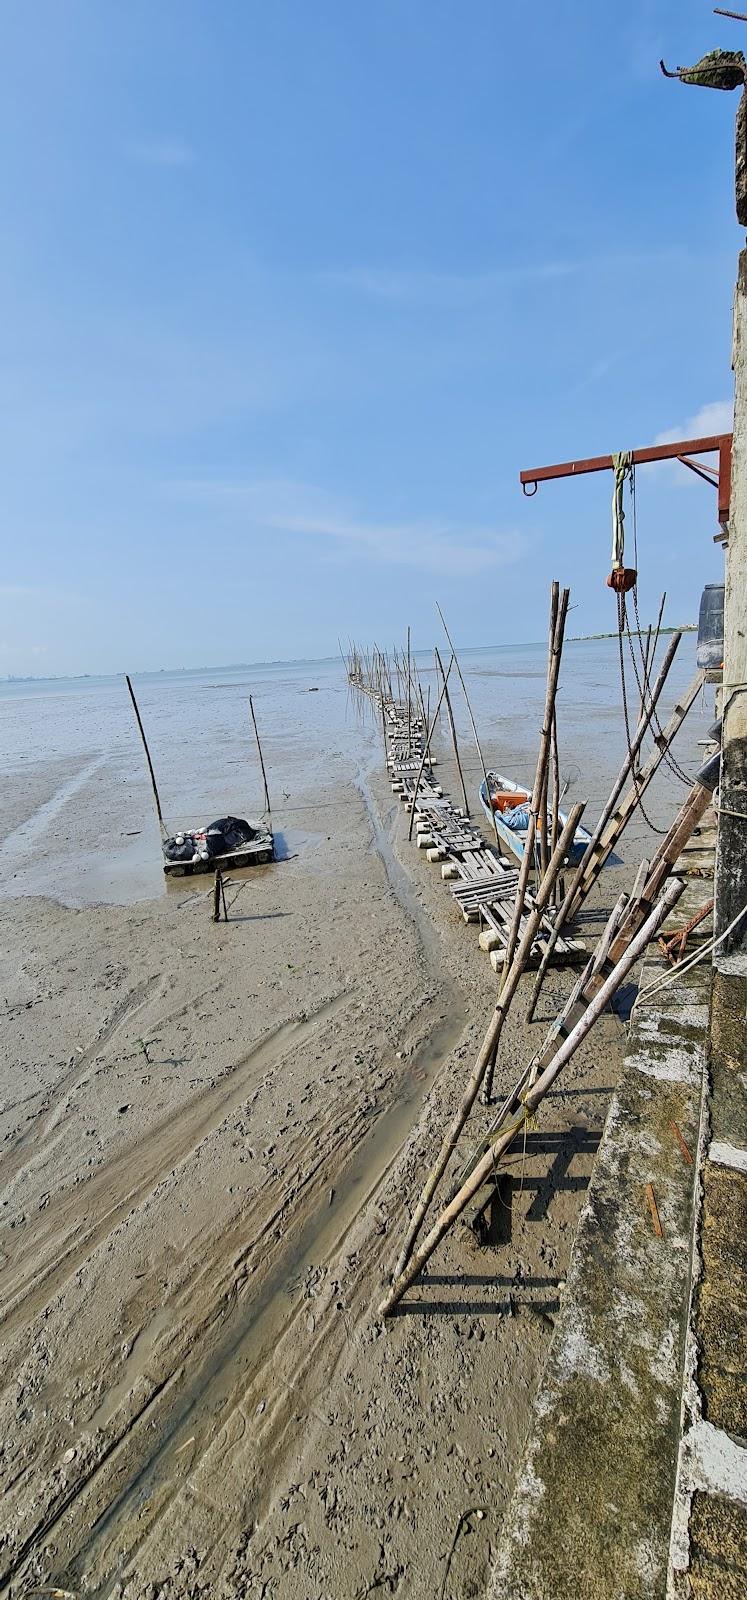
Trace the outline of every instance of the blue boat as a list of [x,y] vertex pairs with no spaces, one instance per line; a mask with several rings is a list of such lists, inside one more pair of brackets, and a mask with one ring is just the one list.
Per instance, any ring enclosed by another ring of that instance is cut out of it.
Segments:
[[[531,795],[526,790],[497,772],[490,771],[480,785],[479,792],[482,808],[492,827],[495,826],[501,846],[507,854],[512,855],[520,862],[523,858],[527,835]],[[568,859],[573,866],[581,859],[591,838],[589,831],[579,824],[576,831]],[[568,816],[559,809],[558,816],[560,830],[564,826]],[[539,860],[539,841],[535,840],[536,864]],[[548,814],[548,829],[551,819]]]

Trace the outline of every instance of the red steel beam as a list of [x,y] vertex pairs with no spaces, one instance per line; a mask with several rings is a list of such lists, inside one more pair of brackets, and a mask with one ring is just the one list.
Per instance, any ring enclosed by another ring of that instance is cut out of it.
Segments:
[[[732,433],[681,441],[638,449],[632,452],[632,463],[637,465],[718,451],[719,456],[718,485],[718,521],[723,524],[728,521],[730,496]],[[561,463],[520,472],[520,483],[525,494],[534,495],[540,482],[605,470],[612,470],[614,464],[611,454]]]

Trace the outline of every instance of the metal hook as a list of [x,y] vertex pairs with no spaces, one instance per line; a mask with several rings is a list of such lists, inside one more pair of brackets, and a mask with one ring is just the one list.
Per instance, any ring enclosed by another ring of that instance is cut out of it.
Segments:
[[526,483],[522,483],[522,491],[525,497],[533,497],[536,493],[538,489],[538,482],[535,480],[531,486]]

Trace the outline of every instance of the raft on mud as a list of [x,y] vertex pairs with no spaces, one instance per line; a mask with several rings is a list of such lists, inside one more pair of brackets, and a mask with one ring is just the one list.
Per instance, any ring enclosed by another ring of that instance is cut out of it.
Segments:
[[263,821],[253,821],[232,817],[223,817],[203,828],[182,830],[163,840],[164,871],[167,875],[182,876],[197,873],[213,872],[268,863],[274,859],[274,838],[271,828]]

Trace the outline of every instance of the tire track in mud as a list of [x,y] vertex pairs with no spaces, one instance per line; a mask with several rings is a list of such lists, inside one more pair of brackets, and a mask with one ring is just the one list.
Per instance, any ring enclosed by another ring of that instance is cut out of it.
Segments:
[[133,1208],[139,1206],[161,1181],[190,1156],[197,1145],[245,1101],[248,1081],[277,1062],[291,1045],[300,1046],[314,1029],[347,1004],[346,994],[330,1001],[305,1022],[292,1019],[280,1025],[243,1055],[231,1071],[187,1105],[180,1117],[168,1116],[103,1167],[86,1185],[75,1189],[52,1210],[46,1210],[18,1246],[16,1271],[12,1256],[0,1274],[0,1325],[7,1339],[48,1304],[51,1298]]
[[93,1062],[99,1053],[106,1048],[124,1025],[129,1024],[152,998],[162,980],[162,974],[157,973],[135,985],[115,1006],[109,1019],[101,1028],[93,1041],[70,1058],[66,1069],[58,1080],[42,1093],[45,1103],[29,1120],[26,1130],[15,1138],[9,1151],[0,1160],[0,1184],[8,1188],[29,1163],[25,1154],[28,1144],[47,1143],[50,1135],[58,1127],[65,1100],[87,1076]]
[[[222,1492],[221,1457],[249,1436],[247,1447],[254,1453],[256,1427],[249,1431],[244,1406],[247,1395],[272,1367],[274,1354],[282,1341],[288,1376],[266,1374],[272,1400],[266,1422],[274,1433],[273,1458],[293,1444],[290,1412],[299,1405],[299,1390],[318,1351],[330,1376],[347,1333],[339,1318],[312,1340],[298,1339],[295,1332],[304,1301],[298,1286],[309,1266],[330,1261],[396,1161],[430,1086],[461,1033],[466,1019],[462,994],[443,971],[443,954],[438,936],[395,855],[362,774],[357,783],[373,827],[372,846],[381,857],[393,892],[414,925],[423,966],[438,983],[445,1019],[412,1055],[413,1075],[374,1120],[361,1114],[358,1085],[350,1084],[350,1105],[338,1104],[325,1149],[320,1125],[313,1123],[293,1153],[293,1164],[252,1242],[246,1244],[244,1218],[230,1270],[226,1274],[228,1237],[221,1240],[224,1283],[212,1262],[198,1268],[206,1314],[199,1323],[188,1320],[169,1340],[168,1371],[149,1381],[149,1391],[117,1436],[88,1457],[86,1473],[47,1509],[17,1545],[10,1570],[0,1578],[2,1596],[48,1539],[54,1539],[57,1575],[99,1597],[107,1596],[144,1544],[161,1529],[184,1489],[184,1477],[174,1473],[174,1460],[184,1460],[191,1480],[218,1472]],[[311,1204],[290,1237],[278,1236],[278,1227],[308,1191]],[[129,1191],[99,1224],[102,1238],[136,1202]],[[214,1490],[205,1501],[223,1525],[239,1512],[234,1501],[217,1511]],[[228,1102],[220,1116],[215,1104],[190,1147],[230,1113]],[[141,1169],[138,1196],[154,1184],[156,1168]],[[85,1258],[100,1240],[97,1227],[79,1248]],[[322,1196],[332,1178],[337,1186],[333,1214]],[[259,1498],[268,1502],[273,1490],[274,1473],[267,1472]],[[112,1170],[93,1180],[105,1194]],[[247,1293],[245,1282],[259,1264],[263,1269]],[[28,1301],[15,1312],[19,1320],[28,1313]],[[147,1142],[164,1140],[161,1128]],[[199,1103],[218,1098],[212,1089]],[[240,1440],[231,1438],[236,1421]]]
[[[240,1419],[239,1441],[245,1441],[249,1425],[244,1408],[249,1391],[262,1389],[265,1369],[273,1367],[279,1346],[285,1349],[289,1376],[267,1372],[268,1393],[277,1388],[263,1434],[262,1469],[254,1498],[249,1493],[242,1474],[241,1507],[232,1502],[218,1506],[213,1493],[208,1495],[211,1546],[237,1515],[254,1519],[266,1511],[274,1490],[273,1473],[266,1470],[287,1447],[290,1412],[299,1402],[300,1386],[315,1360],[324,1361],[330,1380],[348,1333],[340,1317],[320,1331],[316,1340],[298,1343],[294,1331],[304,1304],[296,1286],[307,1271],[333,1259],[341,1250],[348,1232],[384,1182],[405,1143],[431,1085],[460,1036],[467,1019],[463,996],[443,969],[443,952],[438,935],[398,860],[363,773],[359,770],[356,782],[372,826],[372,846],[382,860],[392,890],[414,927],[423,966],[438,980],[444,1016],[413,1054],[411,1088],[389,1105],[373,1128],[360,1117],[339,1143],[349,1158],[341,1178],[336,1171],[335,1216],[319,1203],[288,1248],[283,1248],[250,1301],[239,1301],[205,1367],[189,1380],[152,1459],[91,1529],[91,1535],[72,1567],[63,1569],[99,1600],[104,1600],[145,1543],[158,1532],[184,1490],[184,1480],[174,1478],[173,1461],[192,1443],[195,1448],[189,1460],[190,1516],[198,1513],[196,1479],[221,1473],[221,1493],[225,1500],[222,1456],[236,1448],[228,1439],[233,1419]],[[387,1250],[387,1243],[381,1239],[373,1257]],[[323,1157],[326,1166],[335,1153],[335,1146]],[[252,1457],[256,1424],[248,1446]]]

